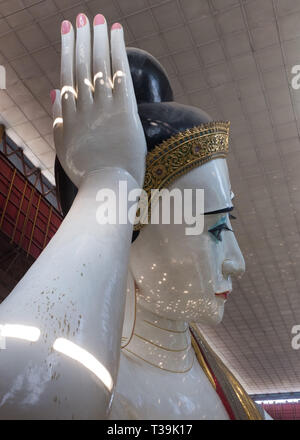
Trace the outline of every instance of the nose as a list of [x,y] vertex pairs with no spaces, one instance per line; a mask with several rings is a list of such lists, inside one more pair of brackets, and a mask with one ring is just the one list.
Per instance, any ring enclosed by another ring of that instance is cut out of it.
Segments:
[[222,268],[222,273],[225,279],[228,279],[229,276],[237,277],[242,275],[245,271],[245,261],[242,253],[235,236],[233,232],[228,232],[228,234],[224,235],[225,240],[224,241],[224,250]]
[[245,271],[245,264],[244,259],[242,255],[241,254],[239,260],[237,260],[225,259],[222,265],[222,272],[225,279],[226,279],[230,276],[233,276],[237,277],[242,275]]

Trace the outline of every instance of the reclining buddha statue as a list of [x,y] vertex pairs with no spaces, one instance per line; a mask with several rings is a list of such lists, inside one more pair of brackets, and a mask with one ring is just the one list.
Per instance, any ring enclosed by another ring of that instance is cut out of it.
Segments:
[[[116,22],[112,27],[109,40],[106,19],[99,13],[94,19],[92,45],[90,23],[83,13],[76,19],[76,37],[71,22],[62,22],[61,89],[52,91],[54,137],[57,155],[56,166],[56,183],[65,217],[61,226],[44,251],[0,307],[0,335],[6,347],[0,350],[0,419],[13,419],[259,419],[263,416],[243,388],[212,349],[199,330],[197,323],[215,325],[222,320],[225,302],[232,289],[231,277],[243,274],[244,260],[230,223],[233,199],[226,162],[228,151],[229,122],[214,121],[200,109],[176,103],[165,71],[155,58],[139,49],[125,49],[122,26]],[[160,219],[161,199],[154,201],[152,190],[204,190],[203,229],[201,234],[186,234],[188,222],[177,222],[173,213],[167,223]],[[136,216],[136,222],[122,221],[117,214],[115,223],[102,221],[109,207],[99,195],[102,189],[111,191],[116,197],[115,211],[119,211],[125,197]],[[157,222],[142,222],[129,192],[144,188],[150,215],[159,218]]]

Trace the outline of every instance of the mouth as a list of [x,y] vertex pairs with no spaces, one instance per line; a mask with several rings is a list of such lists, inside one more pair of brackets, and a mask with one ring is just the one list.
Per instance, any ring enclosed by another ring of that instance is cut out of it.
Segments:
[[215,292],[215,296],[219,297],[225,300],[227,300],[228,296],[230,293],[230,291],[224,291],[226,292],[216,293]]

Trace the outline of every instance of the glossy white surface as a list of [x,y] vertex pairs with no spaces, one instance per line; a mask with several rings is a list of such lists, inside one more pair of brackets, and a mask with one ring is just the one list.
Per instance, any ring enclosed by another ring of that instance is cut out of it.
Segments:
[[[199,364],[190,343],[190,335],[187,323],[182,321],[169,320],[150,312],[138,304],[133,337],[127,346],[122,350],[117,385],[109,419],[176,419],[174,420],[195,419],[224,420],[228,419],[227,413],[220,399]],[[131,305],[133,296],[129,294],[129,302]]]
[[[208,231],[224,217],[227,225],[231,227],[228,213],[205,215],[204,232],[198,236],[185,236],[185,224],[157,225],[148,225],[142,229],[139,236],[131,248],[127,303],[123,335],[128,343],[122,352],[116,391],[112,407],[111,418],[183,419],[229,419],[227,414],[218,396],[194,357],[194,352],[191,346],[188,322],[197,322],[215,325],[223,318],[225,299],[214,294],[232,290],[231,276],[241,276],[245,269],[245,263],[233,232],[226,230],[221,231],[221,242]],[[180,189],[205,187],[206,210],[221,210],[232,206],[232,193],[225,159],[216,159],[194,170],[178,179],[172,186]],[[135,325],[130,341],[127,333],[131,327],[134,298],[131,276],[135,279],[138,287]]]
[[[96,195],[100,182],[117,191],[119,179],[127,179],[129,189],[136,186],[136,182],[125,171],[108,169],[87,176],[68,215],[47,247],[9,296],[0,306],[0,325],[20,325],[30,329],[24,336],[24,329],[17,327],[6,340],[6,350],[0,350],[0,418],[43,418],[78,419],[106,417],[111,397],[111,380],[115,385],[117,375],[124,307],[128,259],[132,225],[105,225],[100,227],[96,220]],[[33,337],[32,342],[23,339],[28,335]]]
[[[109,58],[106,27],[95,30],[94,63],[104,75],[98,75],[95,90],[91,94],[90,49],[90,32],[88,24],[78,30],[76,52],[76,76],[72,72],[74,37],[73,29],[63,37],[62,60],[62,86],[66,86],[61,108],[58,90],[54,104],[54,132],[58,156],[66,172],[80,188],[72,208],[55,236],[36,262],[0,307],[0,325],[27,326],[25,332],[23,327],[3,327],[12,334],[6,341],[6,350],[0,350],[0,418],[76,418],[101,418],[226,419],[227,415],[219,398],[195,359],[187,327],[189,321],[217,323],[222,319],[225,301],[214,294],[231,290],[231,277],[243,273],[244,261],[232,231],[222,231],[222,241],[216,240],[208,230],[224,218],[230,228],[228,213],[205,216],[205,232],[198,236],[185,236],[185,225],[147,225],[141,232],[131,249],[129,266],[129,255],[132,225],[99,225],[96,221],[96,193],[101,188],[113,189],[117,194],[119,180],[127,181],[129,191],[142,182],[145,151],[145,140],[138,117],[123,39],[123,30],[112,31],[112,64],[115,73],[121,71],[126,75],[116,76],[116,88],[109,88]],[[174,185],[179,188],[206,188],[206,210],[224,209],[231,205],[230,197],[231,191],[225,159],[217,159],[180,178]],[[128,299],[123,333],[121,363],[118,372],[127,276],[127,291]],[[140,288],[135,301],[134,279]]]
[[[60,92],[56,90],[53,108],[55,144],[59,158],[69,176],[79,187],[79,191],[70,211],[50,243],[24,277],[0,307],[0,327],[7,348],[0,351],[0,418],[68,419],[105,418],[109,410],[114,385],[117,377],[124,310],[129,253],[132,231],[132,224],[99,225],[95,216],[101,203],[97,202],[97,192],[104,187],[119,195],[119,181],[126,181],[128,192],[143,181],[145,153],[145,139],[137,112],[134,93],[124,44],[122,28],[113,30],[111,36],[112,68],[106,64],[103,72],[104,86],[96,79],[95,90],[91,93],[89,64],[91,53],[90,28],[86,17],[80,17],[79,24],[86,23],[77,30],[75,72],[73,66],[74,31],[72,27],[62,37],[62,88],[64,92],[61,106]],[[94,33],[95,67],[100,67],[103,56],[110,64],[110,57],[106,23]],[[108,76],[123,71],[122,76],[117,75],[115,83]]]
[[[86,25],[77,28],[76,43],[72,25],[70,32],[62,35],[61,79],[62,95],[56,89],[56,99],[53,107],[54,121],[61,117],[64,123],[54,123],[54,135],[56,150],[60,161],[71,180],[78,186],[86,173],[105,167],[115,167],[127,170],[136,180],[141,187],[143,182],[146,145],[143,129],[137,111],[137,107],[123,37],[123,28],[111,30],[111,62],[106,22],[100,25],[94,26],[93,54],[92,50],[90,24],[86,17]],[[93,74],[89,68],[93,59]],[[76,56],[74,60],[74,45]]]
[[200,188],[204,190],[204,213],[213,212],[222,209],[232,207],[232,196],[227,163],[225,159],[221,158],[217,158],[206,163],[201,166],[201,172],[199,172],[199,168],[192,170],[187,174],[182,176],[170,186],[170,189],[175,188],[183,189],[186,188]]
[[154,420],[158,419],[173,420],[185,420],[197,419],[220,420],[227,420],[228,416],[222,403],[195,358],[195,361],[191,370],[186,374],[174,373],[169,373],[150,366],[135,358],[130,358],[122,354],[120,361],[120,373],[109,419],[143,419]]
[[[225,230],[221,232],[222,241],[216,240],[208,230],[224,217],[228,227],[232,229],[228,213],[204,215],[204,230],[202,234],[195,236],[185,235],[185,224],[156,225],[150,224],[143,228],[140,234],[131,247],[130,263],[131,271],[140,289],[140,301],[143,306],[154,313],[172,319],[216,324],[222,319],[224,308],[224,299],[215,296],[216,293],[231,291],[232,287],[231,276],[237,276],[243,274],[245,267],[244,260],[233,232]],[[205,186],[205,199],[212,198],[213,204],[207,201],[205,206],[220,210],[232,205],[230,198],[231,188],[225,159],[215,159],[209,164],[201,166],[178,179],[173,186],[182,190],[186,188],[203,188],[199,184]],[[209,187],[218,189],[218,196],[214,196],[213,192],[206,191]]]

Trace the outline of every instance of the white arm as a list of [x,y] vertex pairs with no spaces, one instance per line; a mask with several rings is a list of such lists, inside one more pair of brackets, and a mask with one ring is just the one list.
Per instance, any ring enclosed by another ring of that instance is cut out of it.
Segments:
[[[57,152],[65,170],[79,188],[75,201],[58,231],[39,258],[0,307],[0,336],[7,346],[0,351],[0,418],[62,418],[106,418],[117,376],[124,308],[128,260],[132,231],[132,224],[99,225],[95,216],[100,203],[96,201],[97,192],[102,188],[112,189],[118,197],[119,180],[125,181],[129,191],[141,185],[143,177],[145,150],[145,142],[141,125],[137,113],[123,38],[123,29],[112,30],[112,51],[113,63],[119,62],[119,67],[125,74],[116,88],[110,90],[104,74],[106,89],[95,89],[91,96],[80,81],[90,55],[84,54],[84,61],[77,56],[76,80],[79,92],[77,102],[69,95],[61,110],[59,92],[55,93],[54,116],[64,118],[54,126]],[[77,30],[77,50],[90,51],[89,29],[87,21],[85,26]],[[106,23],[95,27],[95,38],[101,38],[94,46],[95,51],[102,40],[107,45]],[[73,28],[63,37],[62,61],[66,55],[66,47],[74,37]],[[62,70],[66,72],[74,62],[71,56],[67,61],[63,61]]]

